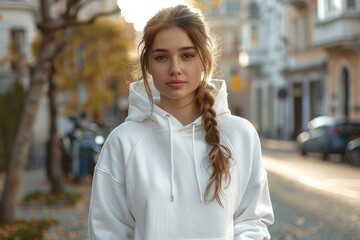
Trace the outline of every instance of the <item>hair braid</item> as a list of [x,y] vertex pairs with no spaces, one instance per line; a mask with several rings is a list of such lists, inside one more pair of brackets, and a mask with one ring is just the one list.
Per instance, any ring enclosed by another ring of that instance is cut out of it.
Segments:
[[205,190],[205,199],[208,200],[210,192],[213,184],[215,187],[214,195],[210,199],[210,201],[215,199],[222,207],[221,196],[223,192],[222,188],[223,178],[229,184],[231,179],[230,172],[230,162],[229,160],[231,156],[230,150],[226,147],[220,144],[220,133],[217,122],[216,117],[216,113],[213,108],[214,103],[214,99],[210,92],[211,86],[206,83],[206,81],[202,81],[197,91],[197,102],[199,105],[205,130],[205,139],[207,143],[213,147],[209,154],[209,161],[213,169],[212,173],[207,186]]

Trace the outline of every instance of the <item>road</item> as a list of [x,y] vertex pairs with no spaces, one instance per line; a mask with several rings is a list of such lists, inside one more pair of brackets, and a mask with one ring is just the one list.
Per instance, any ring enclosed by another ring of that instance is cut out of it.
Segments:
[[275,217],[275,223],[270,229],[273,240],[360,240],[360,168],[355,168],[341,162],[337,156],[332,157],[329,162],[324,162],[316,156],[305,157],[299,156],[296,152],[272,150],[264,149],[263,154],[264,162],[269,174],[269,182],[270,192],[273,204]]

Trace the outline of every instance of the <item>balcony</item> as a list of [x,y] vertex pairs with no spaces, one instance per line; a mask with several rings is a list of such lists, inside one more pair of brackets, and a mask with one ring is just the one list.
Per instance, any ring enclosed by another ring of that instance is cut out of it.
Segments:
[[254,50],[250,50],[242,51],[239,55],[239,63],[241,67],[248,68],[255,68],[259,67],[263,64],[264,64],[266,60],[266,56],[265,51],[258,49],[252,49]]
[[318,23],[315,28],[314,37],[314,45],[320,47],[328,48],[335,47],[354,47],[359,46],[360,42],[360,13],[349,15],[341,15],[330,19],[326,19]]

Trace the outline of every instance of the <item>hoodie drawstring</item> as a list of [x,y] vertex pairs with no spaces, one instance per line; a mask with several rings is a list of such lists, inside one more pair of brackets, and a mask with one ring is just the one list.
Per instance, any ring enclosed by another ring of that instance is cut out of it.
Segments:
[[203,202],[203,198],[201,190],[199,181],[198,172],[196,164],[197,163],[196,159],[195,146],[195,128],[196,124],[194,122],[192,125],[192,141],[193,155],[193,159],[195,171],[196,176],[197,180],[197,184],[200,197],[200,201]]
[[[171,157],[170,155],[171,163],[171,202],[174,202],[175,195],[174,186],[175,188],[174,179],[174,159],[173,140],[173,135],[172,126],[171,122],[170,115],[166,115],[167,119],[168,119],[170,134],[170,151]],[[196,125],[194,122],[192,125],[192,141],[193,159],[194,165],[197,183],[198,191],[199,191],[200,201],[202,202],[204,201],[203,198],[201,191],[201,189],[199,179],[197,165],[195,147],[195,129]]]
[[173,143],[172,126],[171,122],[170,115],[166,115],[166,116],[168,120],[170,131],[170,142],[171,160],[171,200],[169,201],[173,202],[174,200],[174,160]]

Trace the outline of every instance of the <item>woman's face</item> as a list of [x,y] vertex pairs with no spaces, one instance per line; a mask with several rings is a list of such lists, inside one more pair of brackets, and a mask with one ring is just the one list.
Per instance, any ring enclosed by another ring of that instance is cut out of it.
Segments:
[[173,27],[162,30],[156,34],[150,54],[148,65],[148,72],[152,75],[155,86],[160,93],[161,104],[175,104],[178,106],[184,106],[194,100],[196,88],[200,85],[203,68],[203,66],[199,55],[194,45],[184,30],[178,27]]

